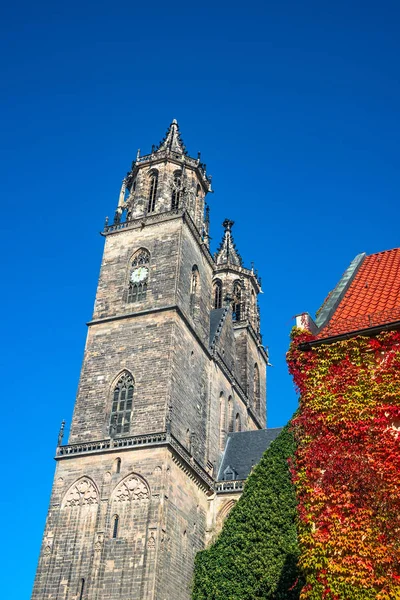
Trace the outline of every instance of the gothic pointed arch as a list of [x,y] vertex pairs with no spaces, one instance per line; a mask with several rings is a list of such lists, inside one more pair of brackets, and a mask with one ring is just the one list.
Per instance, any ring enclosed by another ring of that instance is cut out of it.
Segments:
[[199,270],[196,264],[192,268],[191,276],[190,293],[190,313],[192,317],[195,317],[198,303],[199,299],[200,287],[200,279]]
[[220,404],[219,425],[220,433],[219,438],[220,450],[223,450],[225,446],[226,434],[226,406],[225,397],[223,391],[220,394]]
[[234,321],[240,321],[244,319],[244,294],[243,285],[240,280],[236,280],[233,284],[232,293],[232,315]]
[[74,482],[69,488],[65,494],[61,504],[62,508],[89,506],[98,505],[99,503],[99,492],[97,487],[93,480],[87,476],[83,476]]
[[129,303],[137,303],[145,300],[147,295],[150,263],[150,253],[147,249],[142,247],[137,250],[130,258],[128,272],[128,285],[126,301]]
[[117,435],[129,433],[133,407],[133,399],[135,387],[135,380],[133,376],[129,371],[125,369],[115,378],[111,388],[111,405],[109,427],[109,432],[111,437]]
[[171,210],[178,210],[180,207],[182,199],[183,188],[182,171],[180,170],[176,170],[173,175],[172,187],[171,202]]
[[235,505],[237,501],[238,500],[232,499],[230,500],[229,500],[223,504],[218,512],[216,520],[216,533],[219,533],[223,526],[224,522]]
[[159,174],[157,169],[151,169],[148,174],[148,193],[147,212],[149,213],[154,212],[156,204],[157,197],[158,185]]
[[141,476],[135,473],[131,473],[118,483],[114,489],[111,496],[111,501],[115,503],[119,503],[141,501],[148,501],[150,498],[150,490],[148,482]]
[[213,283],[213,305],[214,309],[217,309],[222,307],[222,282],[220,279],[216,279]]
[[229,396],[228,401],[228,432],[233,432],[234,430],[234,408],[232,396]]
[[241,421],[240,413],[236,413],[235,422],[235,430],[236,432],[240,432],[242,430]]
[[256,362],[254,366],[253,390],[253,397],[254,407],[256,411],[260,411],[261,406],[260,383],[260,379],[259,368]]

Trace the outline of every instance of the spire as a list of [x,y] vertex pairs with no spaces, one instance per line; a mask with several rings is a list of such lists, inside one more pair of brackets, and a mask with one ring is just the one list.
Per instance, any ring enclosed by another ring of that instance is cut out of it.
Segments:
[[224,219],[223,226],[225,230],[224,233],[223,238],[215,256],[215,258],[217,265],[227,264],[229,263],[233,265],[241,267],[242,265],[242,259],[239,253],[236,248],[232,235],[231,230],[235,222],[228,219]]
[[166,134],[164,138],[161,142],[155,152],[162,151],[168,149],[174,152],[182,154],[187,155],[187,151],[185,146],[182,140],[178,124],[176,119],[174,119],[168,129]]

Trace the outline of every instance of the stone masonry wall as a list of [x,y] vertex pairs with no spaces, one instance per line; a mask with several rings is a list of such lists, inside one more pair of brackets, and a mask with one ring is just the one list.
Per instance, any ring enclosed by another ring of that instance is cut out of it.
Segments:
[[131,428],[129,434],[134,435],[164,431],[167,401],[169,392],[171,371],[169,350],[175,313],[157,313],[144,315],[139,318],[132,317],[123,320],[97,324],[90,327],[88,337],[69,439],[69,443],[97,440],[109,437],[109,430],[113,388],[122,370],[126,369],[133,375],[135,382]]
[[[194,553],[203,548],[204,543],[208,502],[206,494],[182,469],[166,448],[150,448],[62,459],[57,464],[53,489],[32,600],[79,599],[83,579],[85,600],[144,600],[162,599],[188,600],[192,574]],[[119,515],[118,531],[114,539],[114,518]]]

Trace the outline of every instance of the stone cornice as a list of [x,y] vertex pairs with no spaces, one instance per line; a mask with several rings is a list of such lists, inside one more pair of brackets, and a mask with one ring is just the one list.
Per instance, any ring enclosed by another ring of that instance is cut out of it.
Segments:
[[82,455],[87,455],[100,454],[130,450],[154,447],[166,447],[174,454],[175,460],[191,478],[196,479],[201,488],[205,491],[214,492],[215,479],[209,475],[203,465],[194,458],[180,443],[171,433],[165,432],[144,435],[130,436],[71,444],[57,447],[55,459],[58,460],[73,458]]
[[189,213],[186,209],[182,209],[178,210],[174,210],[148,215],[143,215],[142,217],[125,222],[106,226],[100,234],[105,237],[136,229],[143,229],[146,227],[177,219],[182,219],[184,223],[186,223],[194,239],[208,262],[213,269],[215,268],[215,261],[209,249],[202,239],[196,226]]

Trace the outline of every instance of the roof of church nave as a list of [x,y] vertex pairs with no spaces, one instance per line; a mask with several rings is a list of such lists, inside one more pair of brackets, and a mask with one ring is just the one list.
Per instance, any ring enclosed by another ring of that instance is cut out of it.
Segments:
[[247,478],[254,466],[258,464],[261,459],[263,454],[283,429],[282,427],[273,428],[238,432],[228,434],[226,443],[217,479],[220,480],[225,480],[227,470],[233,471],[233,480],[243,480]]
[[333,291],[329,295],[322,307],[316,320],[316,324],[319,328],[318,337],[325,338],[392,323],[400,320],[400,248],[375,253],[368,256],[364,253],[356,256]]

